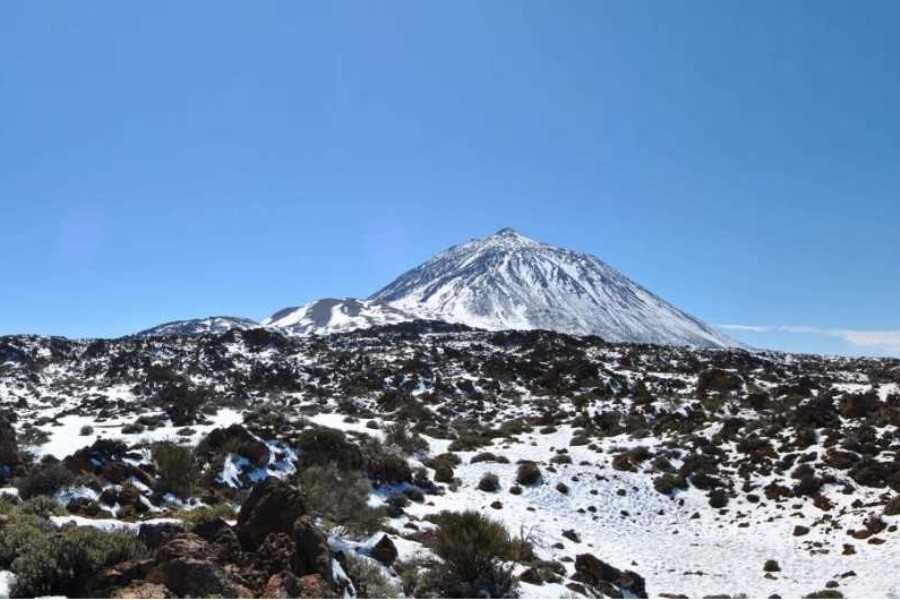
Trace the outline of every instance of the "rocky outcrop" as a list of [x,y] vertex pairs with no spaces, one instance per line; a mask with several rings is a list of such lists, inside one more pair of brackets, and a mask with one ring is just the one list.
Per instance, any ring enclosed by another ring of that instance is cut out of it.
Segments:
[[620,592],[624,591],[638,598],[648,598],[644,578],[632,571],[622,571],[608,564],[591,554],[581,554],[576,557],[575,564],[575,574],[572,579],[598,591],[606,596],[615,597],[621,597]]
[[259,468],[265,467],[269,463],[270,457],[270,452],[266,444],[254,436],[241,425],[236,424],[225,428],[218,428],[213,430],[201,441],[196,450],[197,456],[208,458],[217,454],[228,453],[236,454],[247,459],[252,466]]
[[330,598],[335,596],[325,580],[319,575],[308,575],[299,577],[289,571],[284,571],[270,577],[262,591],[261,597],[275,599],[298,598]]
[[296,548],[293,565],[294,572],[299,575],[319,574],[328,582],[333,582],[333,577],[331,553],[327,542],[327,538],[321,530],[316,527],[311,519],[307,517],[300,517],[295,523],[293,531],[293,540]]
[[393,541],[385,534],[372,548],[369,554],[376,560],[387,566],[391,566],[398,556],[398,551]]
[[270,533],[294,534],[294,524],[306,511],[300,491],[287,483],[276,478],[270,477],[254,487],[249,496],[242,506],[238,518],[236,530],[238,538],[245,549],[255,551]]

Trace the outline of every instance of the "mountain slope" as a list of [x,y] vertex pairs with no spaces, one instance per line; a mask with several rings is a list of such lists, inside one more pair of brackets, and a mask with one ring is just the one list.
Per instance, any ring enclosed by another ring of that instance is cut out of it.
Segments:
[[257,322],[247,318],[224,316],[212,316],[206,318],[175,321],[165,323],[136,333],[133,337],[151,337],[172,335],[183,336],[195,336],[207,334],[220,334],[232,329],[250,329],[260,326]]
[[534,241],[506,228],[488,237],[452,247],[404,274],[369,298],[421,318],[445,320],[488,329],[546,329],[575,334],[596,334],[609,341],[618,341],[720,347],[738,345],[708,325],[659,298],[594,256],[575,252]]
[[262,322],[264,326],[277,328],[291,335],[324,335],[367,328],[375,326],[392,324],[415,319],[412,315],[383,303],[349,298],[340,299],[326,298],[297,307],[286,308],[276,313]]

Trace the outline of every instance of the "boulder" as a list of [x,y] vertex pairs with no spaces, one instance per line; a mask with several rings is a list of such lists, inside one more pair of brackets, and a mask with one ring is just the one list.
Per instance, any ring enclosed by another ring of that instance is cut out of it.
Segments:
[[124,600],[135,600],[166,599],[173,598],[171,591],[165,585],[141,581],[133,583],[123,588],[116,590],[111,593],[110,598]]
[[293,530],[293,540],[296,548],[293,565],[294,572],[298,575],[320,574],[328,583],[333,581],[331,554],[326,537],[322,531],[317,528],[309,517],[301,517],[296,520]]
[[193,533],[183,533],[177,535],[163,544],[157,551],[157,558],[159,562],[164,563],[179,559],[187,558],[199,560],[208,560],[213,556],[213,552],[208,542],[199,536]]
[[114,462],[122,462],[128,450],[127,446],[123,441],[106,439],[98,439],[91,446],[80,449],[63,460],[64,466],[75,474],[93,474],[100,475],[108,464]]
[[385,534],[372,548],[369,554],[376,560],[389,567],[398,558],[398,551],[393,541]]
[[239,562],[242,555],[242,547],[234,529],[223,519],[216,517],[198,522],[193,528],[193,533],[210,543],[212,553],[217,559],[225,561]]
[[299,598],[328,598],[334,596],[325,580],[319,575],[309,575],[298,577],[289,571],[283,571],[270,577],[261,593],[261,597],[276,599]]
[[201,441],[196,450],[197,455],[207,457],[221,453],[234,453],[246,458],[251,464],[258,468],[267,466],[270,459],[270,452],[266,444],[253,435],[241,425],[235,424],[225,428],[218,428],[213,430]]
[[177,535],[185,533],[182,525],[178,523],[145,523],[140,526],[138,533],[138,538],[148,549],[156,549]]
[[256,549],[270,533],[280,532],[290,534],[294,533],[294,523],[306,512],[301,494],[298,490],[287,483],[276,478],[270,477],[255,486],[241,508],[236,529],[238,538],[244,548],[251,551]]
[[572,578],[580,582],[597,589],[609,596],[618,595],[619,590],[627,592],[639,598],[647,598],[646,586],[643,577],[631,571],[622,571],[597,558],[591,554],[576,555],[575,566],[575,574]]
[[274,575],[292,568],[296,551],[295,543],[290,535],[280,532],[276,532],[268,535],[258,549],[255,555],[255,565],[260,570],[270,575]]
[[215,596],[224,597],[238,597],[238,591],[230,582],[222,569],[208,560],[200,560],[193,558],[177,558],[166,563],[163,567],[166,586],[178,596],[196,598],[206,598]]

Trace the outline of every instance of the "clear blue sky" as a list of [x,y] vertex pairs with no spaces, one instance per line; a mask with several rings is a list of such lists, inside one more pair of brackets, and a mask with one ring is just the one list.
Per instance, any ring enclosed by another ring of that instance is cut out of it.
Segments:
[[758,327],[730,333],[753,344],[802,351],[900,354],[900,83],[900,2],[631,2],[574,1],[334,2],[0,2],[0,333],[29,332],[75,336],[115,336],[167,320],[215,314],[263,317],[279,308],[325,296],[366,296],[407,268],[453,244],[509,225],[536,239],[594,253],[661,296],[711,323]]

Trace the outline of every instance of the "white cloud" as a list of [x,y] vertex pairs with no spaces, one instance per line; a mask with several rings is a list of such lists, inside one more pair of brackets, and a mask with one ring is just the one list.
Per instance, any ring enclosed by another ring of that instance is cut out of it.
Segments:
[[833,328],[823,328],[803,326],[766,326],[731,324],[722,324],[721,328],[730,330],[760,333],[788,333],[827,336],[839,338],[850,344],[858,347],[871,348],[884,352],[900,355],[900,330],[860,330]]
[[773,328],[768,326],[754,326],[750,325],[728,324],[722,324],[717,327],[724,329],[743,331],[762,333],[769,332],[773,331]]

